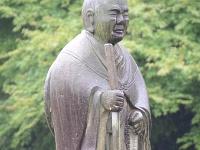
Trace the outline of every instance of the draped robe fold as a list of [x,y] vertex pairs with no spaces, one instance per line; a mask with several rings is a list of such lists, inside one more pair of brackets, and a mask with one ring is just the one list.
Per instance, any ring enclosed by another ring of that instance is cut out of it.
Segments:
[[[55,61],[49,70],[45,83],[44,99],[45,103],[45,111],[48,123],[51,130],[55,136],[56,146],[56,150],[110,150],[109,135],[112,135],[109,125],[110,113],[103,108],[101,104],[101,96],[102,92],[109,90],[109,84],[105,59],[101,56],[99,52],[104,50],[103,47],[99,46],[100,44],[93,36],[85,31],[84,31],[63,48]],[[129,149],[128,146],[129,135],[126,133],[126,129],[128,117],[131,111],[138,109],[144,115],[145,121],[145,130],[139,138],[140,150],[150,150],[149,137],[149,131],[151,122],[149,104],[145,83],[137,65],[128,51],[120,44],[116,44],[114,48],[120,50],[122,53],[124,58],[126,70],[123,77],[119,78],[120,88],[125,93],[126,99],[123,109],[120,113],[121,141],[121,150]]]

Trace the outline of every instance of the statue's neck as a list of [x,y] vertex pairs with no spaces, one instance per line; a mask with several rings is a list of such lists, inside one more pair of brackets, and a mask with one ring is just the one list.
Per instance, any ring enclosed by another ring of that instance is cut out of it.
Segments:
[[97,54],[103,58],[105,61],[105,57],[104,44],[106,44],[106,43],[101,41],[98,37],[93,35],[93,34],[88,31],[84,30],[83,32],[85,33],[91,42],[92,44],[95,48],[94,50],[96,54]]

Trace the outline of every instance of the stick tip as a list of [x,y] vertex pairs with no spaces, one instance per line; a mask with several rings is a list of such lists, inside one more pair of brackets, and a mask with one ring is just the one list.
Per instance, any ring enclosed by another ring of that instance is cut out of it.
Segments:
[[107,44],[103,44],[106,45],[113,45],[110,43],[105,43]]
[[105,50],[109,50],[113,49],[113,45],[111,43],[108,43],[104,44],[104,46]]

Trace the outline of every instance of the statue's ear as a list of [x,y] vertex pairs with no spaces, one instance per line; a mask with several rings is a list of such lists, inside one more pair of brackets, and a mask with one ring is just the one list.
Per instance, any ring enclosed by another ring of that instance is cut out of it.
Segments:
[[94,31],[94,13],[92,9],[88,9],[86,12],[87,17],[89,22],[88,25],[87,30],[91,32],[92,34]]

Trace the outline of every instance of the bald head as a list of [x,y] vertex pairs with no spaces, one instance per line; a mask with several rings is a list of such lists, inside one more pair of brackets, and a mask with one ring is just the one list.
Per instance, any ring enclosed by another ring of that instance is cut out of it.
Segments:
[[100,8],[103,4],[105,5],[109,5],[111,3],[115,3],[113,2],[120,4],[121,2],[125,2],[127,5],[127,0],[84,0],[82,7],[82,18],[85,29],[87,30],[87,28],[92,28],[90,27],[89,27],[92,22],[93,24],[93,19],[90,17],[94,16],[94,15],[96,11],[96,9],[97,11],[100,5]]
[[98,37],[101,41],[106,42],[111,42],[111,39],[113,39],[117,37],[118,40],[116,40],[117,42],[121,40],[124,36],[128,25],[128,11],[127,0],[84,0],[84,2],[82,8],[82,17],[85,29],[90,32],[94,34],[94,36]]

